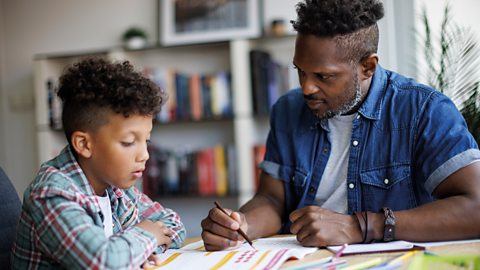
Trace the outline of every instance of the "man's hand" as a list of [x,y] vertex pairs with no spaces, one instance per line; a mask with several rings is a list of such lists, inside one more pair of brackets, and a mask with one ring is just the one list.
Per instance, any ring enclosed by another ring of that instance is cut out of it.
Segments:
[[210,210],[208,216],[201,221],[202,230],[202,234],[201,234],[206,250],[212,251],[223,250],[229,248],[234,248],[239,246],[246,240],[236,231],[240,228],[248,235],[248,225],[244,216],[243,213],[233,211],[229,209],[225,209],[229,215],[227,215],[219,209],[215,207]]
[[290,229],[291,233],[297,235],[297,240],[304,246],[310,246],[321,247],[329,245],[340,245],[346,243],[358,243],[362,241],[361,231],[356,217],[352,215],[346,215],[333,212],[327,209],[316,206],[308,206],[291,212],[289,217],[293,224],[292,224]]
[[157,245],[164,245],[167,250],[170,246],[172,242],[171,236],[173,235],[172,231],[161,222],[160,221],[154,222],[153,222],[149,220],[143,220],[143,221],[135,225],[153,234],[155,237],[157,241]]

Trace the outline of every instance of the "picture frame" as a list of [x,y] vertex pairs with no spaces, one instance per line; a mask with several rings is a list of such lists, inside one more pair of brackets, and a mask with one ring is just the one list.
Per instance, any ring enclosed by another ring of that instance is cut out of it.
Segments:
[[189,44],[229,40],[240,38],[245,38],[258,37],[261,32],[258,0],[159,0],[159,44],[165,45]]

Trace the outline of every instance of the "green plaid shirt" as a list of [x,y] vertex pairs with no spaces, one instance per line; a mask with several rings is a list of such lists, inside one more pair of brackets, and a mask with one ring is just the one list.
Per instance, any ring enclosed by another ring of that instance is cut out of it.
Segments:
[[22,212],[17,231],[16,241],[13,248],[12,269],[53,269],[57,268],[80,269],[137,269],[154,252],[164,252],[164,246],[157,246],[156,238],[150,233],[134,225],[146,219],[153,221],[161,221],[173,231],[172,242],[172,248],[179,248],[186,236],[186,231],[178,215],[172,210],[162,207],[158,202],[154,202],[134,187],[124,190],[113,187],[107,189],[111,201],[113,225],[113,235],[108,238],[105,236],[100,205],[91,186],[68,146],[67,145],[57,157],[43,164],[37,176],[24,193]]

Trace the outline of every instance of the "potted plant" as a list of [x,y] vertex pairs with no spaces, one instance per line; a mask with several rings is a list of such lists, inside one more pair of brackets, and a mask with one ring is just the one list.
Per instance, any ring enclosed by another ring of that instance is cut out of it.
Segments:
[[123,41],[125,46],[130,49],[140,49],[144,47],[146,43],[147,39],[147,36],[145,32],[141,28],[135,27],[131,27],[124,32],[122,39]]
[[450,97],[462,114],[466,121],[470,132],[472,133],[478,143],[480,144],[480,73],[479,69],[480,61],[480,50],[478,41],[473,33],[470,29],[458,26],[451,20],[450,11],[450,6],[447,4],[444,9],[440,32],[438,37],[432,34],[428,17],[425,7],[422,14],[424,32],[420,40],[420,44],[423,48],[423,54],[426,66],[426,71],[424,76],[428,84]]

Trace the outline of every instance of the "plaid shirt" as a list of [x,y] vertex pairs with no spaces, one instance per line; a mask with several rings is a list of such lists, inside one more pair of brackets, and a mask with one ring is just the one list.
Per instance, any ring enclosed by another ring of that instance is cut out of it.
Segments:
[[186,236],[185,229],[178,216],[174,211],[163,207],[157,202],[153,202],[149,198],[134,187],[124,190],[113,187],[107,189],[111,201],[113,225],[113,235],[106,239],[100,205],[91,186],[68,146],[67,145],[57,157],[43,164],[37,176],[24,193],[23,208],[17,231],[16,241],[13,248],[12,269],[53,269],[57,268],[80,269],[132,269],[137,268],[154,252],[164,252],[164,246],[158,246],[154,235],[134,225],[146,219],[153,221],[161,221],[173,231],[172,242],[172,248],[179,248]]

